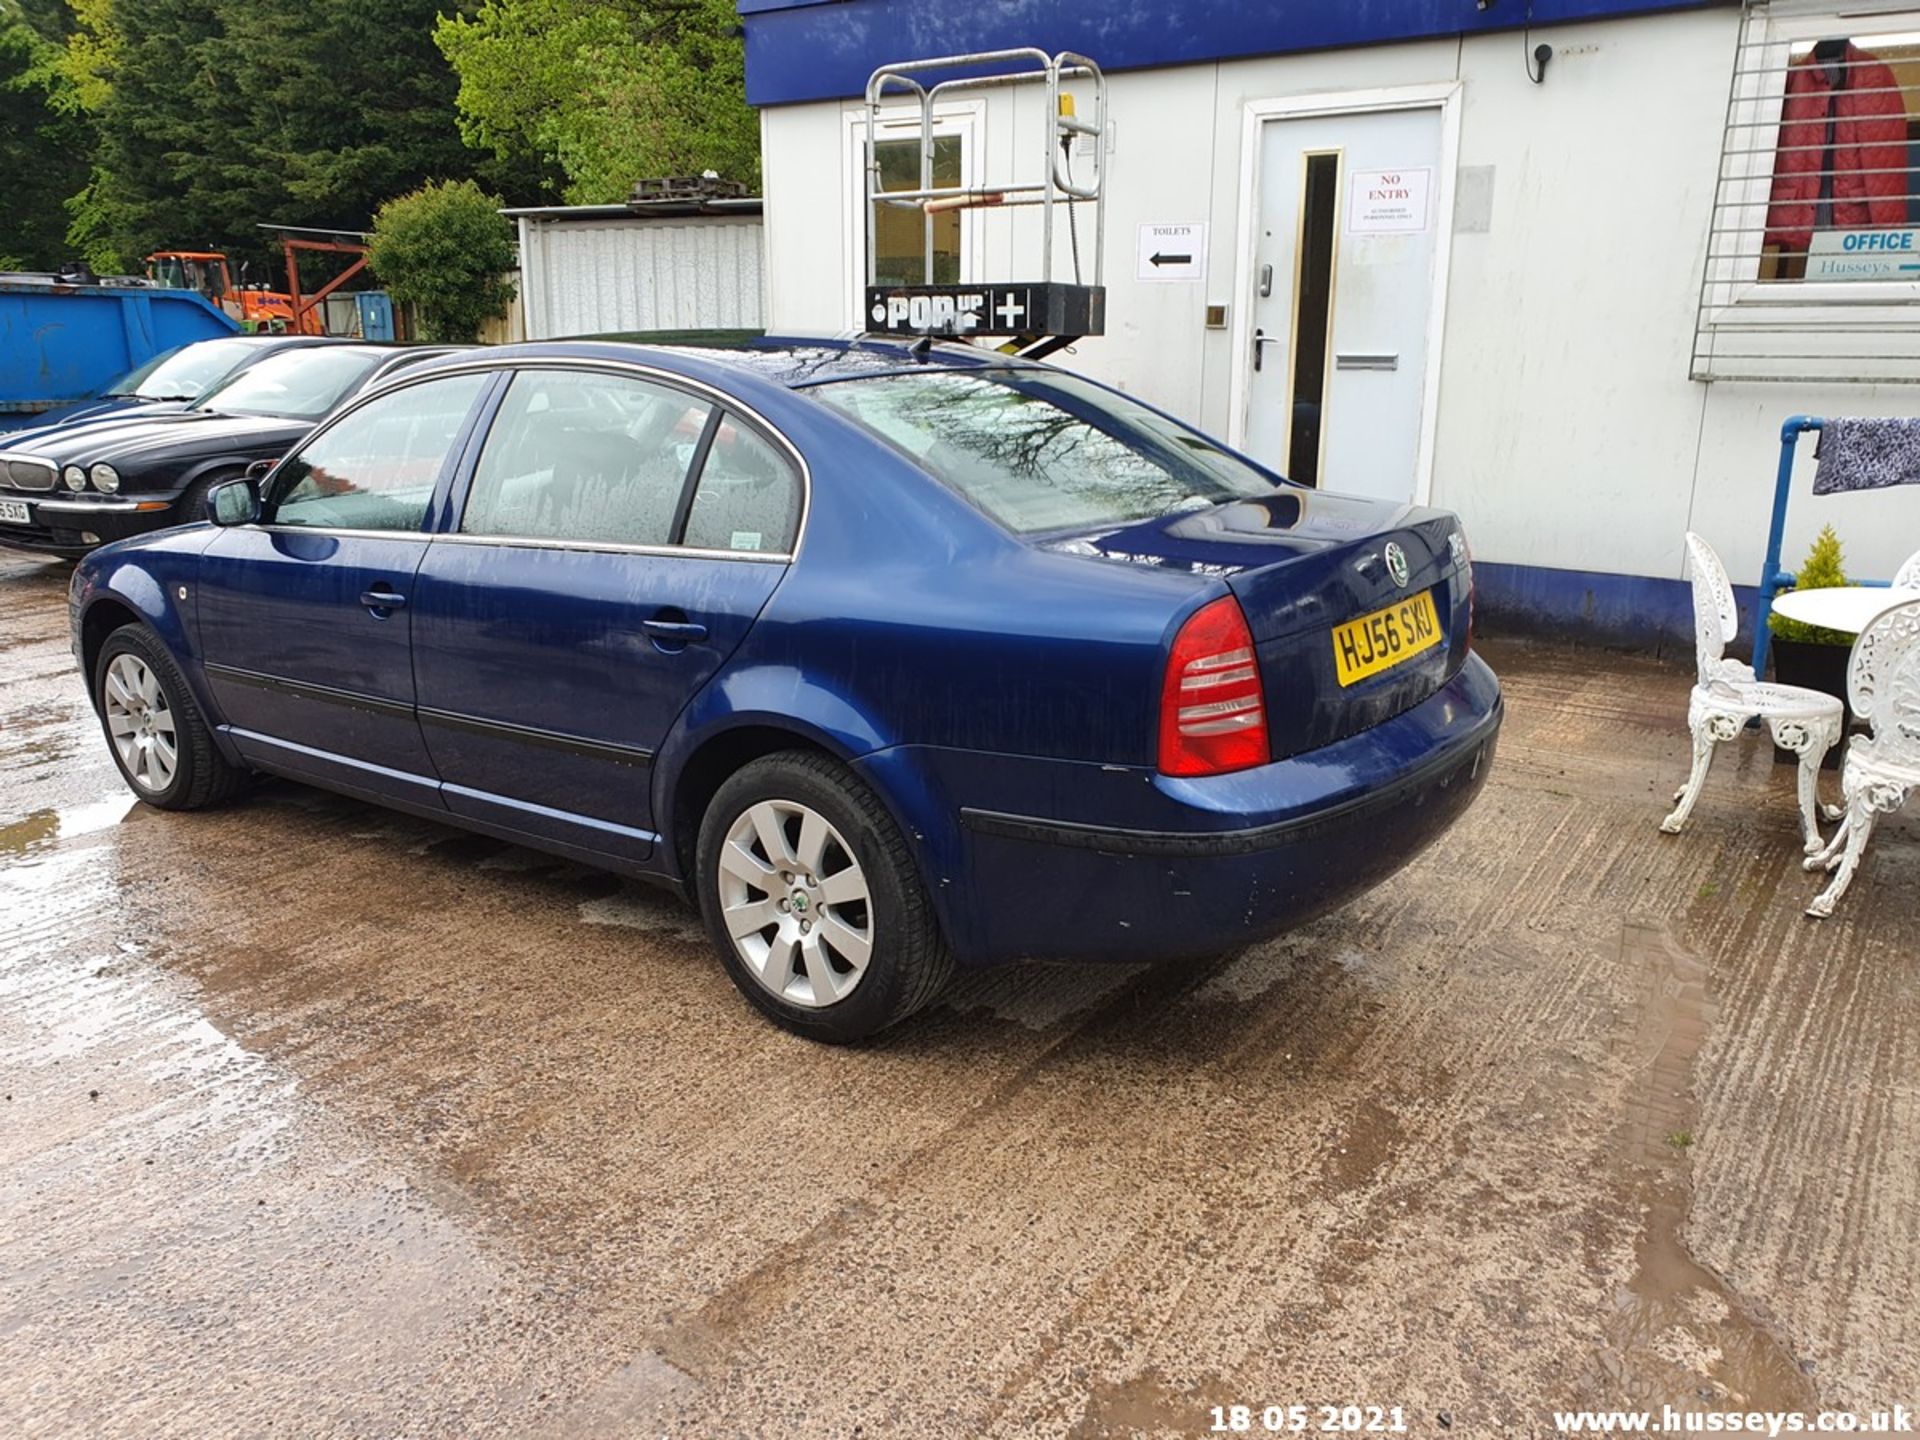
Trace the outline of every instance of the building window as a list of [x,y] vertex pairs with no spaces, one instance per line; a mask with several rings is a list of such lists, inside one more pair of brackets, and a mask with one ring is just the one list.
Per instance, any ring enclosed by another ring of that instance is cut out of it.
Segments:
[[1827,12],[1763,4],[1750,7],[1742,19],[1706,255],[1692,369],[1696,379],[1787,380],[1803,383],[1920,381],[1920,10]]
[[1920,275],[1920,251],[1912,250],[1908,231],[1920,224],[1920,194],[1916,194],[1913,158],[1920,125],[1915,117],[1920,84],[1920,34],[1833,36],[1790,43],[1763,235],[1763,254],[1758,279],[1769,282],[1815,278],[1844,282]]
[[[876,258],[875,281],[881,285],[915,285],[926,283],[924,256],[924,217],[919,210],[875,202],[874,229]],[[883,138],[875,143],[882,192],[921,189],[921,146],[917,133],[911,138]],[[933,216],[933,284],[954,284],[961,280],[961,214],[955,209]],[[964,180],[963,136],[955,133],[934,136],[933,186],[959,186]]]

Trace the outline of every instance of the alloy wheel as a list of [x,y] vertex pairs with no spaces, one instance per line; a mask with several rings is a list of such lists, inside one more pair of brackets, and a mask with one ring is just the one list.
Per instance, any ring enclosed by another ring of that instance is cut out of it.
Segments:
[[180,764],[175,718],[153,669],[136,654],[122,653],[112,660],[106,672],[103,697],[108,731],[124,770],[137,791],[150,795],[164,792],[172,784]]
[[863,979],[874,947],[874,919],[868,882],[850,846],[825,817],[799,802],[773,799],[756,802],[734,820],[720,849],[717,883],[725,927],[740,958],[759,983],[786,1002],[810,1009],[844,1000]]

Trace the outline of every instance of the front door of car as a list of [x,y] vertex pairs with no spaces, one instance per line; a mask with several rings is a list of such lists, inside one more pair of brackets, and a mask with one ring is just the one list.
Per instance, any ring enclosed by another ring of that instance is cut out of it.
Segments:
[[591,851],[644,860],[655,842],[650,761],[677,715],[741,641],[781,578],[797,532],[802,492],[795,464],[769,435],[707,398],[633,373],[532,367],[514,375],[489,426],[467,484],[457,532],[435,537],[415,579],[414,652],[422,729],[449,809]]
[[197,609],[201,649],[210,686],[243,755],[261,765],[403,800],[438,805],[437,785],[414,711],[411,610],[416,573],[427,549],[426,518],[490,375],[470,373],[413,383],[378,395],[319,431],[267,478],[261,523],[221,530],[203,556]]

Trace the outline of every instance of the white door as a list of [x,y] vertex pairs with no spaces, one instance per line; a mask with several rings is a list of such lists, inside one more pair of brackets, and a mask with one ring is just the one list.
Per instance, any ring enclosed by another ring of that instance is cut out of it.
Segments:
[[1249,453],[1300,482],[1335,491],[1407,501],[1417,492],[1439,225],[1441,110],[1437,107],[1269,120],[1262,127],[1259,204],[1254,261],[1245,445]]

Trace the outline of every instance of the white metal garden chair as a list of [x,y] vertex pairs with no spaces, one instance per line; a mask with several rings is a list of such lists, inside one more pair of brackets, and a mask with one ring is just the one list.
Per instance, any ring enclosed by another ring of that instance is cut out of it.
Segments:
[[1815,691],[1757,680],[1750,666],[1725,658],[1725,647],[1737,634],[1738,617],[1734,592],[1716,552],[1699,536],[1690,532],[1686,535],[1695,614],[1698,676],[1690,697],[1688,722],[1692,735],[1692,769],[1687,783],[1675,794],[1676,808],[1659,825],[1665,833],[1680,833],[1700,795],[1716,744],[1734,740],[1755,717],[1767,723],[1775,743],[1798,756],[1798,798],[1805,851],[1809,856],[1823,849],[1817,825],[1817,780],[1825,754],[1841,737],[1845,712],[1841,700]]
[[1891,582],[1892,587],[1898,589],[1920,589],[1920,552],[1915,552],[1900,566]]
[[1844,796],[1842,823],[1830,843],[1803,863],[1808,870],[1838,871],[1826,889],[1808,905],[1809,916],[1827,918],[1849,887],[1879,815],[1896,812],[1920,785],[1920,601],[1912,601],[1884,612],[1871,621],[1855,643],[1848,666],[1849,695],[1855,715],[1871,727],[1871,736],[1851,740],[1841,776]]

